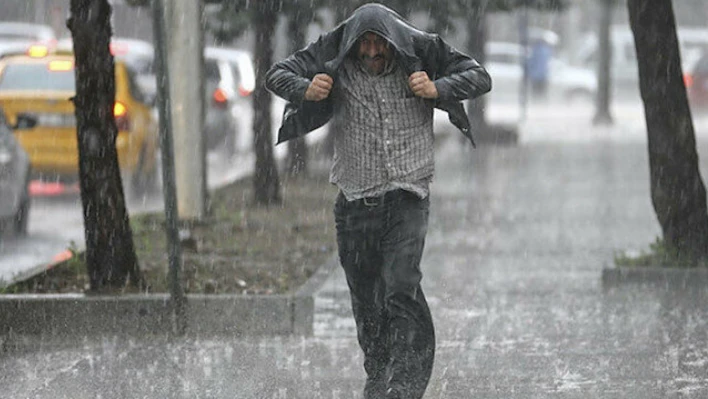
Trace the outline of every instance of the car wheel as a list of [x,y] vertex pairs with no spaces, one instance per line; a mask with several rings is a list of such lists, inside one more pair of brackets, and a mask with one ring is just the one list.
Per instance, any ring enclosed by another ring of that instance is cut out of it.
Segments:
[[30,199],[29,195],[26,191],[13,218],[13,223],[14,233],[18,236],[26,236],[28,231],[29,214],[30,206]]

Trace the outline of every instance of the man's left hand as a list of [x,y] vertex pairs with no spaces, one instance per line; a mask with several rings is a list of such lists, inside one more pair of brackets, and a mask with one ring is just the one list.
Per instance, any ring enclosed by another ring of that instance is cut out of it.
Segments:
[[422,71],[418,71],[410,75],[409,80],[409,86],[415,95],[423,98],[430,99],[436,99],[439,95],[436,87],[433,81],[430,80],[426,72]]

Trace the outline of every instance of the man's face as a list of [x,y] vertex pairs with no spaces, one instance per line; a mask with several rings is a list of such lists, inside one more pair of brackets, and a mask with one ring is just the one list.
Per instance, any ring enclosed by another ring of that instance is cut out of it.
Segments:
[[383,37],[371,32],[366,32],[358,39],[358,57],[369,72],[375,75],[381,74],[392,57],[392,51],[388,43]]

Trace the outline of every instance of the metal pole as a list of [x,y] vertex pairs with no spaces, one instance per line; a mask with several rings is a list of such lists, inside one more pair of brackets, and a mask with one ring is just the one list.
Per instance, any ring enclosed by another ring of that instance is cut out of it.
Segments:
[[157,84],[157,101],[159,114],[160,144],[162,159],[163,191],[166,222],[169,265],[168,278],[173,309],[173,333],[178,334],[184,333],[186,326],[185,310],[186,300],[180,282],[182,256],[179,236],[178,217],[172,132],[168,66],[166,60],[166,41],[164,0],[152,0],[154,37],[155,41],[155,64]]

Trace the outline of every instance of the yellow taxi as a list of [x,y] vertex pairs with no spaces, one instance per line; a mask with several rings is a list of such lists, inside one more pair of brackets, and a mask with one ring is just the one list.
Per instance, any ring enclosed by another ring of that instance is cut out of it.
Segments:
[[[0,59],[0,105],[5,111],[8,120],[12,125],[20,114],[29,114],[37,119],[35,127],[15,130],[15,134],[20,144],[29,155],[33,173],[44,180],[76,181],[78,174],[78,151],[74,103],[69,99],[75,95],[74,56],[70,53],[54,53],[33,49],[26,54],[8,56]],[[114,114],[118,131],[116,142],[119,163],[124,179],[130,183],[129,189],[141,192],[152,187],[157,181],[157,162],[158,138],[157,123],[153,113],[135,81],[134,74],[123,61],[115,59],[116,94],[114,108]]]

